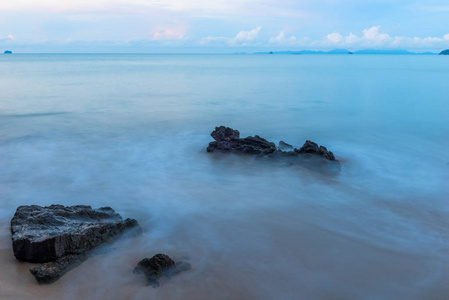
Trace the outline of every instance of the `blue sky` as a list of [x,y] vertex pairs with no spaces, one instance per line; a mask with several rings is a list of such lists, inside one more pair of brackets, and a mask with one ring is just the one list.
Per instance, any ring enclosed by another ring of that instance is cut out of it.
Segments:
[[340,48],[352,50],[365,49],[404,49],[418,51],[440,51],[449,47],[449,0],[433,0],[420,1],[402,0],[260,0],[106,0],[0,0],[0,47],[18,52],[221,52],[312,49],[326,50]]

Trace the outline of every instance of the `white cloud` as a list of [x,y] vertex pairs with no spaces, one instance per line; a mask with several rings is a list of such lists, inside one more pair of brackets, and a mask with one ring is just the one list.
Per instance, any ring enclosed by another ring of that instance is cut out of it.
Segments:
[[240,45],[247,45],[253,43],[258,37],[260,30],[261,32],[262,27],[258,25],[258,27],[250,31],[240,31],[234,38],[230,40],[230,44],[231,46]]
[[269,43],[272,44],[294,44],[297,40],[295,36],[286,37],[285,32],[283,31],[281,31],[278,36],[269,38]]
[[363,30],[361,36],[358,36],[352,33],[346,36],[342,36],[340,33],[336,32],[329,34],[321,40],[311,42],[309,46],[316,47],[322,47],[326,48],[339,47],[343,47],[353,49],[402,49],[420,49],[441,48],[445,48],[449,47],[449,34],[447,34],[442,37],[427,37],[423,38],[417,37],[395,36],[390,36],[389,34],[380,32],[381,26],[373,26],[373,27]]
[[259,26],[253,30],[247,31],[240,31],[234,38],[222,37],[203,37],[198,43],[203,46],[251,46],[256,45],[259,41],[258,36],[259,38],[259,33],[263,27]]
[[14,40],[14,36],[11,34],[10,33],[7,37],[8,39],[13,40]]
[[337,44],[341,42],[342,42],[343,38],[343,36],[339,33],[336,32],[329,34],[326,36],[327,40],[328,40],[332,43]]

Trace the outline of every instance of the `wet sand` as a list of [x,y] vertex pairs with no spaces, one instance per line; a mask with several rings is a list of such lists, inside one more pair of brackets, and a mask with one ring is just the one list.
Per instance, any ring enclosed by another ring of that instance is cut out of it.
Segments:
[[[283,213],[282,218],[274,218],[272,214],[259,211],[250,223],[241,215],[230,224],[223,220],[211,221],[211,230],[219,230],[222,248],[208,249],[191,239],[193,235],[187,233],[188,229],[179,228],[169,239],[157,241],[150,250],[140,246],[151,236],[150,231],[139,237],[119,240],[108,253],[96,255],[51,285],[38,285],[28,270],[33,264],[16,262],[8,241],[4,234],[1,241],[0,264],[4,267],[0,273],[1,299],[206,299],[275,299],[279,294],[284,299],[370,299],[383,294],[382,299],[426,299],[444,300],[449,292],[449,288],[444,283],[449,277],[443,261],[420,254],[403,253],[372,245],[295,219],[288,213]],[[154,254],[158,249],[178,260],[188,260],[194,268],[178,275],[169,280],[164,278],[159,288],[146,287],[144,277],[132,274],[133,268],[141,258]],[[173,248],[174,243],[181,240],[186,247]],[[258,249],[250,244],[267,246]]]

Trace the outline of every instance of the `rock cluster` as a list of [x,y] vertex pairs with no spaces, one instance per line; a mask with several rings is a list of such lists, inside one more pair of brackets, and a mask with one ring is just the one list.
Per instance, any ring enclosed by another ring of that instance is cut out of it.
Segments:
[[146,258],[140,261],[135,268],[134,271],[135,274],[139,274],[143,273],[147,279],[147,284],[155,287],[159,286],[159,279],[163,276],[170,277],[184,271],[191,269],[191,265],[189,263],[181,262],[175,263],[168,255],[159,253],[150,258]]
[[276,151],[276,145],[262,138],[257,135],[253,137],[239,138],[240,134],[238,130],[234,130],[228,127],[220,126],[215,129],[210,135],[216,140],[210,143],[207,149],[208,152],[212,152],[216,150],[240,153],[245,154],[259,154],[266,155],[272,153]]
[[130,229],[141,230],[136,220],[132,219],[123,220],[111,207],[104,207],[97,209],[82,205],[74,206],[53,205],[46,207],[32,205],[30,206],[19,206],[11,222],[12,241],[14,254],[19,261],[23,261],[42,264],[30,270],[39,283],[50,283],[58,279],[67,272],[80,264],[89,257],[90,252],[97,247],[116,238]]
[[305,154],[312,154],[326,159],[330,161],[338,162],[332,152],[327,150],[326,148],[308,140],[304,144],[300,149],[295,149],[290,145],[282,141],[279,144],[279,148],[277,148],[275,144],[262,138],[257,135],[253,137],[239,138],[240,134],[238,130],[223,126],[220,126],[215,128],[215,129],[211,134],[215,141],[211,142],[207,148],[207,152],[219,151],[226,152],[230,152],[242,154],[255,154],[276,157],[289,156],[287,157],[298,156],[302,156]]

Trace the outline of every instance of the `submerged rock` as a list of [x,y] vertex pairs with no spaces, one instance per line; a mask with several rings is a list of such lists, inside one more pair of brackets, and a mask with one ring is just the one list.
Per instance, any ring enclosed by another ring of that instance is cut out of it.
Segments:
[[30,270],[39,283],[49,283],[58,279],[67,272],[80,264],[87,259],[91,250],[119,236],[132,228],[141,230],[136,220],[130,219],[124,220],[111,207],[104,207],[97,209],[82,205],[74,206],[53,205],[46,207],[32,205],[30,206],[20,206],[11,221],[12,244],[15,257],[21,261],[37,263],[45,263]]
[[191,269],[191,265],[189,263],[181,262],[175,263],[168,255],[159,253],[150,258],[145,258],[138,263],[134,270],[134,274],[139,274],[143,273],[147,279],[147,284],[155,287],[159,286],[159,279],[163,276],[170,277],[184,271]]
[[283,141],[280,141],[278,146],[279,150],[284,150],[282,151],[288,150],[292,150],[294,149],[293,146]]

